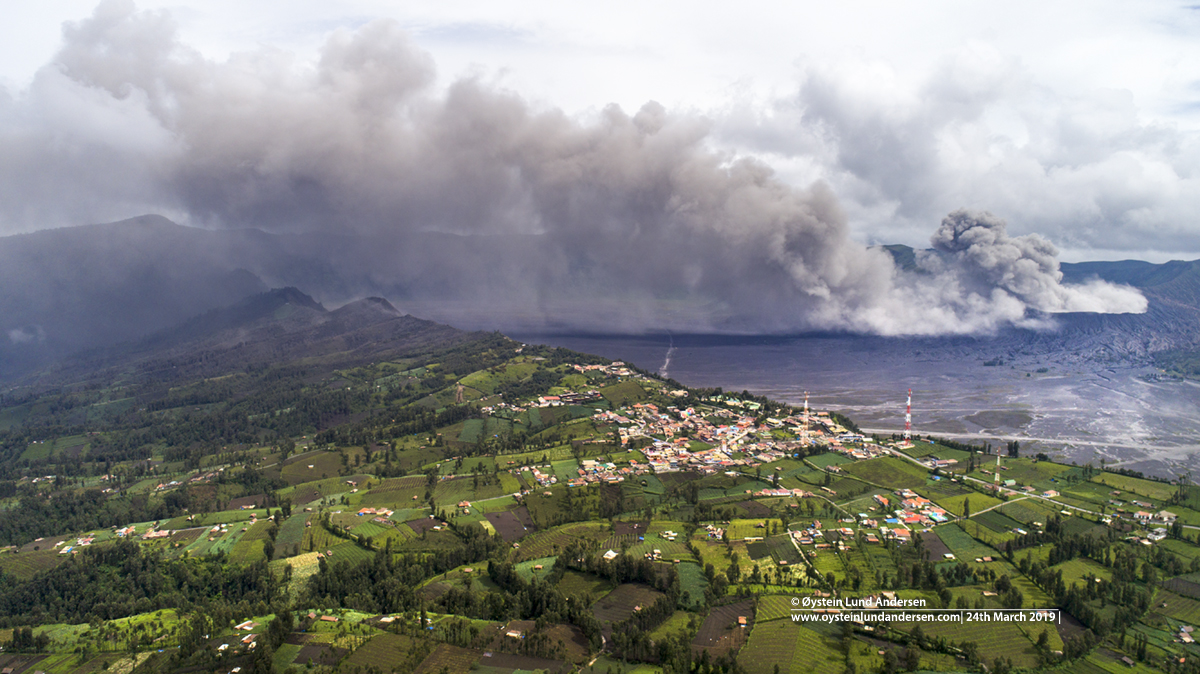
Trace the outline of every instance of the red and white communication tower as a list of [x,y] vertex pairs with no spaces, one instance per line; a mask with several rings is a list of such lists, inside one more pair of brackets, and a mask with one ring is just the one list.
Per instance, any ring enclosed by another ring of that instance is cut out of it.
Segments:
[[906,406],[905,422],[904,441],[909,442],[911,441],[911,405],[912,393],[911,388],[908,390],[908,394]]

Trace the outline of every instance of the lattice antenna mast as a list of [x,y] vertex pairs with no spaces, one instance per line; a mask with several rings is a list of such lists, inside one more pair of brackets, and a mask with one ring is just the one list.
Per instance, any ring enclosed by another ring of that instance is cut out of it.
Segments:
[[911,407],[912,393],[911,388],[908,391],[906,408],[905,421],[904,440],[907,442],[911,441]]
[[805,393],[803,419],[802,444],[807,446],[809,443],[809,404],[808,393],[806,390]]

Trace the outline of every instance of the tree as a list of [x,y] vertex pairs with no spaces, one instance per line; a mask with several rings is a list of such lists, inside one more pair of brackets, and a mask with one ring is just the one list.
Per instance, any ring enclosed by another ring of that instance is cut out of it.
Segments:
[[893,650],[891,649],[887,649],[884,654],[883,672],[886,674],[894,674],[898,669],[898,659]]
[[964,499],[963,506],[963,515],[964,519],[970,518],[971,513],[970,508],[970,501],[969,497]]
[[964,656],[970,664],[975,664],[979,662],[978,647],[976,643],[972,641],[962,642],[960,647]]
[[927,647],[925,634],[918,623],[912,630],[910,634],[911,643],[921,648],[925,648]]

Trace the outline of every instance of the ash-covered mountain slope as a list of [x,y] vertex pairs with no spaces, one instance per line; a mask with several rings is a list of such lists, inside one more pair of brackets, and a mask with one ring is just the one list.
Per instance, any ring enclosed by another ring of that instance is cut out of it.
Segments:
[[1103,359],[1118,358],[1145,360],[1160,352],[1175,349],[1195,347],[1200,341],[1200,261],[1173,261],[1161,264],[1129,260],[1129,261],[1062,264],[1064,280],[1073,283],[1082,283],[1094,278],[1129,285],[1139,289],[1148,299],[1147,312],[1140,314],[1064,314],[1057,317],[1062,329],[1054,333],[1023,335],[1027,343],[1047,349],[1063,351],[1065,355]]

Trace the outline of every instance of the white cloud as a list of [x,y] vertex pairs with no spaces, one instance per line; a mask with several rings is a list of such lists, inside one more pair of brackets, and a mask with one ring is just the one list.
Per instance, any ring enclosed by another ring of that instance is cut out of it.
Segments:
[[11,344],[20,345],[40,342],[45,340],[45,334],[41,326],[34,325],[13,329],[6,332]]

